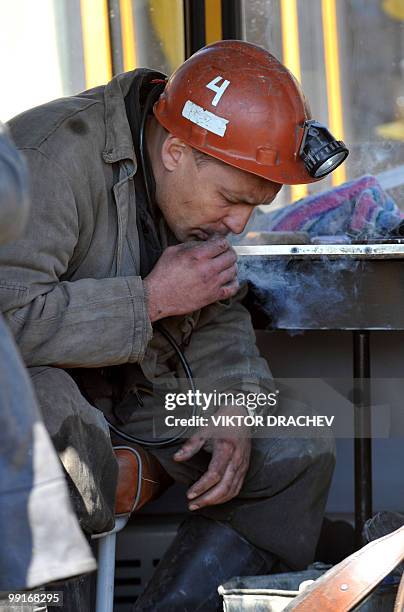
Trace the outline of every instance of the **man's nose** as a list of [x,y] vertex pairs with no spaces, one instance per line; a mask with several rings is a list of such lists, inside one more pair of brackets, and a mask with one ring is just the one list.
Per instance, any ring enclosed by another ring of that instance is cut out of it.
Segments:
[[224,219],[224,223],[229,230],[234,234],[238,234],[242,233],[254,209],[250,206],[240,205],[235,206],[236,210],[232,210],[231,214],[230,214]]

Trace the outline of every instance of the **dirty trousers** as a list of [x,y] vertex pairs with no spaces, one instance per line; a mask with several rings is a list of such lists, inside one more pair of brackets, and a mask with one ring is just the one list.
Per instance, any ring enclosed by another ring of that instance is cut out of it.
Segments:
[[[200,513],[213,519],[225,521],[251,543],[276,555],[291,569],[301,569],[313,560],[334,465],[334,444],[332,439],[324,437],[312,438],[273,438],[253,438],[250,465],[242,488],[237,498],[223,504],[201,509]],[[101,532],[112,528],[114,521],[113,511],[117,472],[117,465],[113,452],[107,424],[102,412],[85,399],[72,377],[64,369],[49,367],[34,367],[30,371],[44,420],[66,472],[73,504],[83,529],[88,533]],[[210,458],[209,453],[203,450],[185,463],[175,463],[171,457],[180,444],[160,449],[150,449],[174,480],[190,485],[206,471]]]

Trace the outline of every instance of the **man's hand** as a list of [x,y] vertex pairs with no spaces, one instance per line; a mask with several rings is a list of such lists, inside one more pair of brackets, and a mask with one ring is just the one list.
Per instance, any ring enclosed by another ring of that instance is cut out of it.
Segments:
[[[187,496],[190,501],[189,510],[195,510],[204,506],[220,504],[233,499],[240,491],[249,465],[251,446],[251,441],[245,431],[231,432],[226,428],[223,437],[210,439],[209,426],[200,430],[184,443],[182,447],[174,455],[175,461],[187,461],[207,444],[208,439],[212,447],[212,456],[206,473],[188,489]],[[220,408],[216,414],[230,415],[247,413],[242,408],[230,407]]]
[[170,247],[165,250],[148,276],[144,280],[149,315],[151,322],[169,316],[188,314],[211,303],[231,297],[236,294],[239,288],[237,277],[237,255],[225,238],[216,238],[201,242],[190,242]]

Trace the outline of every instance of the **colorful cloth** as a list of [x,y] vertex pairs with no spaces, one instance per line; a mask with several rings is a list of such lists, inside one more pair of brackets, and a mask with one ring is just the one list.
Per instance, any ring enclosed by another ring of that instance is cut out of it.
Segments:
[[259,229],[263,231],[307,231],[311,236],[347,234],[352,237],[383,237],[390,234],[400,223],[404,218],[404,214],[393,200],[383,189],[374,176],[367,175],[346,183],[328,191],[302,199],[281,209],[258,217]]

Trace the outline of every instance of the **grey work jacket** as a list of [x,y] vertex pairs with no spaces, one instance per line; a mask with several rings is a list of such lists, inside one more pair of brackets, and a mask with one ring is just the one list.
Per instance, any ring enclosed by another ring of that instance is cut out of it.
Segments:
[[29,207],[29,201],[27,191],[27,171],[20,155],[10,141],[5,127],[0,121],[0,245],[12,241],[21,234],[26,223]]
[[[126,363],[140,363],[147,376],[157,375],[172,352],[165,339],[153,331],[147,312],[143,283],[139,273],[139,242],[136,221],[136,195],[133,177],[137,169],[132,138],[125,110],[124,99],[134,79],[145,73],[143,69],[118,75],[106,85],[71,97],[57,100],[25,112],[10,122],[13,138],[24,155],[31,173],[31,214],[25,235],[13,245],[0,247],[0,306],[14,334],[28,366],[53,365],[64,367],[96,367]],[[221,388],[239,386],[239,381],[272,387],[271,376],[266,361],[259,356],[249,315],[237,298],[223,303],[216,303],[188,316],[167,318],[164,322],[178,341],[187,344],[187,354],[195,377],[221,381]],[[113,164],[118,164],[120,178],[114,183]]]

